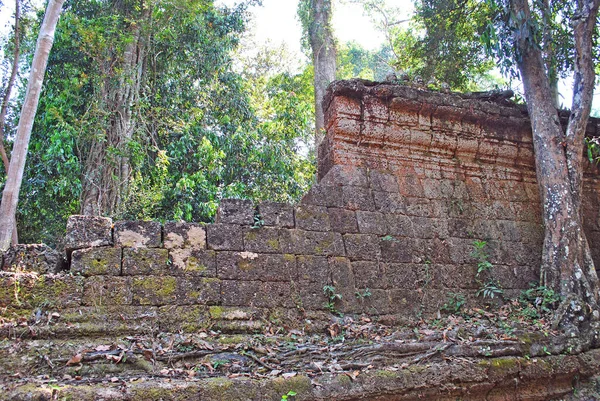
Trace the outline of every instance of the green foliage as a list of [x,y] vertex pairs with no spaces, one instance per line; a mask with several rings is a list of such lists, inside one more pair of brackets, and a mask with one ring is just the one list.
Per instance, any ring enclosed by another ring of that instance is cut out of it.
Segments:
[[[127,191],[114,213],[113,218],[209,221],[215,213],[219,200],[225,197],[247,198],[257,200],[295,201],[309,188],[315,172],[312,139],[314,109],[312,97],[312,69],[307,68],[298,73],[264,70],[252,74],[234,71],[233,61],[245,24],[247,1],[234,8],[215,7],[212,0],[154,0],[142,8],[132,7],[129,2],[120,2],[118,7],[104,0],[87,0],[67,3],[59,24],[32,137],[19,208],[19,228],[24,241],[56,244],[63,233],[67,216],[79,213],[85,167],[95,144],[106,142],[106,128],[110,122],[103,94],[107,86],[118,87],[124,76],[118,67],[127,43],[132,40],[131,27],[138,26],[144,39],[142,71],[139,99],[133,106],[134,134],[123,144],[108,144],[104,164],[117,164],[124,156],[132,167]],[[264,60],[255,59],[248,62],[258,64]]]
[[589,138],[585,137],[585,143],[587,147],[587,154],[589,162],[597,164],[600,162],[600,138],[598,137]]
[[[497,296],[502,296],[503,292],[504,292],[499,282],[490,276],[493,269],[493,265],[489,260],[489,256],[486,251],[487,241],[477,240],[473,241],[474,248],[470,255],[477,261],[477,268],[476,279],[480,287],[476,293],[476,296],[493,299]],[[484,280],[481,279],[483,276]]]
[[544,314],[552,313],[553,310],[561,300],[561,296],[552,289],[539,285],[536,283],[530,283],[530,288],[521,292],[519,299],[519,301],[524,308],[529,317],[539,317],[539,315]]
[[292,397],[296,396],[298,394],[294,391],[289,390],[286,394],[285,394],[281,396],[281,401],[285,401]]
[[479,277],[482,273],[490,271],[494,267],[489,260],[489,256],[485,249],[487,245],[487,241],[476,240],[472,242],[474,249],[471,253],[470,256],[476,259],[477,263],[477,271],[476,276]]
[[481,40],[491,11],[485,2],[474,0],[415,0],[416,14],[409,28],[394,27],[393,46],[398,58],[394,65],[414,77],[419,76],[426,83],[431,82],[435,87],[440,83],[447,83],[452,89],[464,91],[489,86],[489,73],[494,66],[493,62],[485,57],[484,47]]
[[362,300],[371,296],[372,296],[372,294],[369,288],[367,288],[362,291],[356,291],[355,294],[356,298]]
[[466,298],[462,293],[458,293],[450,292],[445,303],[444,304],[441,309],[443,311],[452,314],[459,314],[466,302]]
[[394,59],[391,49],[386,46],[382,46],[378,51],[372,51],[364,49],[357,42],[349,42],[338,47],[337,78],[342,79],[360,78],[377,81],[383,81],[391,69],[389,62]]
[[337,310],[336,303],[342,299],[342,295],[336,292],[335,287],[331,285],[327,285],[323,287],[323,291],[327,299],[325,306],[330,312],[337,315],[342,316],[342,313]]

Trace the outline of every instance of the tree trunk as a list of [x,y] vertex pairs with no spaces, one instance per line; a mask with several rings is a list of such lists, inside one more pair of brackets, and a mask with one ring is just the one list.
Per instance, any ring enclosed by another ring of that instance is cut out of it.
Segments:
[[22,181],[29,142],[33,124],[38,104],[48,58],[54,39],[55,30],[64,0],[49,0],[45,15],[40,30],[33,59],[29,80],[16,134],[16,138],[11,156],[9,171],[5,185],[0,206],[0,248],[3,252],[9,247],[13,230],[16,225],[15,218],[19,193]]
[[310,15],[310,25],[308,28],[309,39],[312,51],[314,70],[315,107],[316,127],[315,144],[317,150],[319,145],[324,137],[324,113],[322,105],[324,95],[329,84],[335,80],[336,66],[336,47],[331,26],[332,10],[331,0],[311,0]]
[[[140,23],[132,24],[132,39],[126,45],[117,69],[122,71],[116,83],[114,75],[114,59],[106,64],[106,75],[103,88],[101,92],[102,102],[109,116],[106,129],[100,138],[93,141],[85,162],[81,203],[81,213],[87,215],[113,215],[119,207],[127,192],[130,175],[130,166],[127,147],[135,129],[135,110],[138,102],[144,62],[145,41],[141,34]],[[144,15],[144,19],[150,16],[148,7]]]
[[531,37],[530,26],[526,21],[531,17],[527,0],[511,0],[513,15],[524,17],[515,21],[515,38],[519,52],[517,58],[532,126],[537,178],[543,207],[543,218],[545,229],[541,271],[541,284],[553,289],[563,296],[563,302],[556,316],[556,326],[576,330],[599,320],[599,302],[598,279],[582,224],[581,204],[584,136],[590,111],[595,78],[592,57],[592,36],[597,16],[599,0],[580,2],[580,17],[575,23],[576,62],[575,71],[574,101],[567,129],[563,130],[553,99],[551,87],[540,49]]
[[[0,153],[6,174],[8,175],[9,167],[9,159],[7,155],[4,142],[5,132],[5,121],[12,90],[16,80],[20,54],[20,5],[19,0],[15,0],[15,16],[14,39],[14,47],[12,68],[10,76],[5,89],[0,110]],[[16,224],[15,225],[12,235],[11,241],[12,245],[18,244],[18,234]]]

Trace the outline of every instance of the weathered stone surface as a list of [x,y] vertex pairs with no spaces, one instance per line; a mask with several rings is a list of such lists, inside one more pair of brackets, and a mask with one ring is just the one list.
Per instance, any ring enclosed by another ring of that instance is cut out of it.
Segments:
[[351,186],[368,187],[368,175],[366,169],[349,165],[336,165],[330,169],[326,176],[320,180],[320,185],[331,186]]
[[290,283],[284,282],[275,282],[224,280],[222,283],[221,296],[222,294],[222,304],[225,306],[245,306],[270,308],[283,306],[284,307],[293,307],[293,302]]
[[114,305],[131,305],[132,301],[131,278],[127,277],[101,276],[93,276],[86,279],[84,283],[82,305],[98,307]]
[[127,276],[150,275],[156,275],[167,274],[170,270],[168,265],[169,261],[168,256],[168,251],[165,249],[143,248],[123,248],[123,257],[122,274]]
[[11,247],[4,253],[3,258],[2,270],[17,272],[34,272],[42,274],[49,273],[57,273],[62,270],[65,263],[63,259],[59,253],[46,245],[42,244],[20,244]]
[[78,273],[84,276],[104,275],[111,276],[117,276],[121,274],[121,262],[122,248],[102,247],[100,248],[90,248],[77,250],[72,253],[71,260],[71,266],[70,271],[77,274]]
[[207,226],[207,243],[209,249],[218,250],[230,250],[243,251],[243,231],[241,226],[229,224],[212,224]]
[[258,211],[264,225],[267,226],[271,226],[289,228],[294,228],[294,209],[290,204],[265,201],[258,204]]
[[168,271],[170,275],[181,276],[191,276],[216,277],[216,252],[212,250],[208,250],[189,248],[185,248],[181,249],[173,249],[169,250]]
[[311,187],[306,195],[302,199],[300,203],[304,205],[310,205],[330,207],[343,207],[343,188],[339,186],[327,186],[317,183]]
[[53,274],[39,275],[35,273],[24,273],[0,272],[0,308],[23,309],[28,309],[41,308],[47,310],[80,306],[82,298],[84,277],[82,277],[59,274]]
[[167,249],[180,249],[185,248],[202,249],[206,249],[206,231],[203,225],[195,223],[175,222],[166,222],[163,227],[164,241],[164,247]]
[[257,228],[252,227],[248,228],[244,228],[244,250],[248,252],[269,253],[279,253],[281,248],[279,237],[279,229],[274,227],[263,227]]
[[114,238],[115,246],[136,248],[139,247],[156,248],[161,246],[162,228],[159,222],[151,221],[118,221],[114,223]]
[[221,300],[221,281],[215,278],[185,277],[181,277],[177,279],[178,295],[177,304],[182,305],[190,304],[193,305],[212,305],[219,304]]
[[158,308],[158,322],[161,332],[174,332],[195,333],[201,330],[209,327],[211,323],[208,311],[208,307],[204,306],[194,305],[176,306],[178,305],[167,305]]
[[298,230],[297,229],[289,230],[285,229],[280,231],[281,250],[287,254],[308,255],[332,255],[330,256],[344,255],[344,246],[341,235],[339,233]]
[[343,236],[346,251],[346,255],[354,260],[377,260],[380,258],[381,254],[379,243],[380,241],[378,236],[369,234],[347,234]]
[[227,252],[223,251],[218,253],[217,258],[217,269],[219,278],[225,280],[240,280],[281,281],[288,281],[296,279],[297,275],[296,262],[295,256],[290,254],[261,254],[250,252]]
[[154,305],[158,306],[165,305],[176,304],[178,296],[178,285],[177,278],[172,276],[139,276],[132,278],[132,286],[133,296],[132,301],[133,305]]
[[387,227],[386,216],[382,213],[378,212],[360,211],[356,212],[359,231],[362,234],[375,234],[384,235],[390,233]]
[[68,218],[65,239],[65,248],[67,252],[77,249],[92,247],[112,245],[113,240],[112,235],[112,220],[108,218],[96,216],[91,216],[75,215]]
[[249,225],[254,225],[254,206],[252,201],[239,199],[222,199],[217,210],[216,221],[217,223],[226,224]]
[[326,207],[322,206],[305,205],[301,205],[295,208],[295,215],[296,227],[303,230],[320,231],[329,231],[330,227],[329,216]]
[[328,208],[329,218],[330,223],[332,231],[340,233],[358,233],[358,225],[355,211],[338,208]]

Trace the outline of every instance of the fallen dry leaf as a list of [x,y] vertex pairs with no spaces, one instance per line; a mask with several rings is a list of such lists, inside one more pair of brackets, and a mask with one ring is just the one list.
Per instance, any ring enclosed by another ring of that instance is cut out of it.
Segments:
[[68,366],[77,364],[81,363],[83,356],[82,354],[77,354],[75,355],[67,361],[66,365]]

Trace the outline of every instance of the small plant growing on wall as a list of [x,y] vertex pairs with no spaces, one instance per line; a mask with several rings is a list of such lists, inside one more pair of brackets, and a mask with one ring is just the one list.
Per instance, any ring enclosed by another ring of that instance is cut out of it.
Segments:
[[497,280],[490,277],[490,275],[493,269],[493,265],[489,260],[489,255],[486,250],[487,241],[480,240],[476,240],[472,242],[474,248],[470,255],[476,260],[477,266],[476,280],[479,285],[479,289],[475,294],[484,298],[488,298],[492,299],[503,294],[503,290],[500,284]]
[[323,288],[324,293],[327,298],[327,303],[326,301],[325,306],[330,312],[339,316],[342,316],[342,314],[338,309],[337,311],[336,303],[342,299],[342,295],[336,292],[335,286],[330,285],[325,285]]

